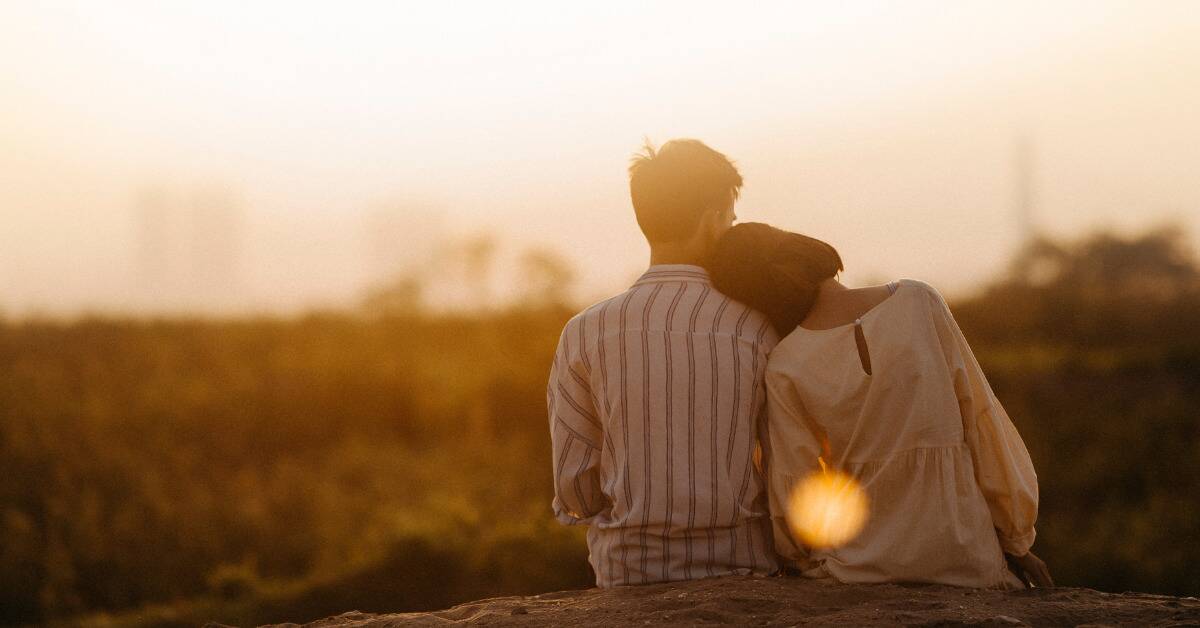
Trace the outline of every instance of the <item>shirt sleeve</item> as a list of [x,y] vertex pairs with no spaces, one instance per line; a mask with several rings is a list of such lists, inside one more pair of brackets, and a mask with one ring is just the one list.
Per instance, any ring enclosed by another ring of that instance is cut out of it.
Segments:
[[995,395],[971,349],[942,296],[931,288],[936,301],[934,308],[938,331],[957,395],[966,443],[972,454],[976,478],[988,507],[1002,547],[1005,552],[1019,556],[1026,554],[1035,541],[1039,494],[1036,473],[1026,446],[1004,408]]
[[787,521],[789,497],[794,485],[820,469],[818,459],[822,452],[819,430],[805,414],[794,387],[785,375],[768,371],[766,378],[768,405],[768,437],[770,455],[767,468],[769,503],[776,552],[791,567],[804,568],[810,549],[793,536]]
[[576,335],[572,330],[572,323],[583,324],[580,319],[568,324],[561,337],[550,372],[547,388],[547,400],[552,449],[554,492],[552,509],[556,519],[566,525],[588,525],[610,506],[601,489],[600,462],[603,432],[587,379],[587,371],[580,362],[580,347],[571,347],[568,338]]

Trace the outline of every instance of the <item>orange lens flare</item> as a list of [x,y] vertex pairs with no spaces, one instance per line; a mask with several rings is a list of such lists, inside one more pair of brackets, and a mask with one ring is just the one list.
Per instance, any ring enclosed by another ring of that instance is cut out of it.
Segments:
[[809,546],[815,548],[830,548],[842,545],[854,538],[861,530],[868,515],[868,502],[865,493],[856,480],[844,473],[828,469],[822,463],[822,470],[813,474],[793,487],[789,499],[787,520],[792,533]]

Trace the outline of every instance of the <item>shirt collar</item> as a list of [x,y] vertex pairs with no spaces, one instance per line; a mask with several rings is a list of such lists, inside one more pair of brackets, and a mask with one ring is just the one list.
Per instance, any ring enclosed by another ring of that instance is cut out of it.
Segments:
[[711,280],[706,270],[702,266],[687,264],[656,264],[650,266],[633,285],[636,286],[651,283],[689,281],[711,285]]

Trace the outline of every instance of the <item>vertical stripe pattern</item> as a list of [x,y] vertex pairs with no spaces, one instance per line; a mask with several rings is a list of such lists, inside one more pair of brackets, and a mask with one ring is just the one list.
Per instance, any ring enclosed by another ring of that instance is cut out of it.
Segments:
[[654,265],[627,291],[573,316],[564,329],[552,365],[547,390],[554,479],[553,513],[566,525],[588,525],[589,559],[600,587],[653,583],[748,572],[769,573],[777,569],[763,477],[753,462],[765,422],[764,374],[767,354],[779,339],[764,316],[714,290],[704,269],[690,265]]

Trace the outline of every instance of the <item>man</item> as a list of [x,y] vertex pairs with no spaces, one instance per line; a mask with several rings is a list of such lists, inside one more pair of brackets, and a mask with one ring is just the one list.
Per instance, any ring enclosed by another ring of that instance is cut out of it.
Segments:
[[650,267],[629,289],[576,315],[564,327],[550,374],[547,395],[552,443],[555,496],[551,505],[557,520],[567,525],[588,525],[589,559],[600,587],[694,579],[734,573],[774,573],[777,569],[761,466],[767,456],[755,456],[765,424],[764,372],[767,354],[779,339],[764,316],[714,289],[702,264],[714,243],[731,225],[743,178],[724,155],[696,140],[679,139],[634,157],[630,169],[630,190],[637,221],[651,248]]

